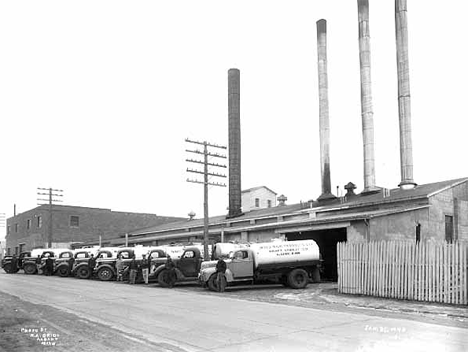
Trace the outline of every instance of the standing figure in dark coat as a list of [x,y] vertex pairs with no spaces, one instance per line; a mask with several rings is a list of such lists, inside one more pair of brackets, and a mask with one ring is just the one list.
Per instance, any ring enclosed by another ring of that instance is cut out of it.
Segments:
[[138,263],[136,262],[136,258],[134,254],[129,265],[129,271],[130,269],[129,278],[129,284],[135,284],[135,281],[138,269]]
[[177,277],[175,269],[175,265],[174,263],[169,255],[167,255],[167,260],[165,264],[165,269],[167,269],[167,282],[169,287],[172,289],[177,279]]
[[70,276],[73,271],[73,267],[75,262],[75,259],[73,255],[72,255],[69,260],[68,265],[69,265],[69,269],[68,272]]
[[11,259],[11,268],[9,272],[10,273],[16,273],[18,269],[18,260],[15,254],[14,253]]
[[49,256],[48,256],[45,262],[45,273],[47,276],[51,276],[53,273],[53,266],[54,262],[52,258]]
[[227,268],[226,263],[221,257],[216,264],[217,280],[217,284],[218,292],[224,292],[226,284],[226,280],[225,273]]
[[92,277],[93,277],[94,271],[94,269],[96,265],[96,259],[92,253],[88,261],[88,266],[90,270],[91,276]]

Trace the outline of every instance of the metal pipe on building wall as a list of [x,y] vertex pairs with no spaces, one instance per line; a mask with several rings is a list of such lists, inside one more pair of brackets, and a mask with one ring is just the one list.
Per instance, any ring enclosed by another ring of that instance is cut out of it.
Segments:
[[376,191],[375,180],[375,167],[374,144],[374,132],[373,111],[372,100],[371,77],[370,33],[369,26],[369,4],[368,0],[358,0],[359,43],[360,63],[361,95],[361,111],[362,123],[363,143],[364,165],[364,189],[363,193]]
[[409,189],[414,188],[416,184],[413,179],[412,135],[411,128],[411,115],[409,69],[408,40],[407,0],[395,0],[395,16],[396,38],[397,63],[398,85],[399,129],[400,127],[400,153],[401,181],[399,185],[402,189]]
[[241,191],[241,142],[240,119],[240,71],[234,68],[228,70],[228,117],[229,153],[229,208],[228,217],[235,217],[242,214]]
[[327,62],[327,24],[326,20],[322,19],[316,22],[317,32],[317,55],[318,73],[319,95],[319,120],[320,142],[321,179],[322,193],[317,200],[334,199],[335,197],[331,192],[330,154],[330,138],[329,115],[328,83]]

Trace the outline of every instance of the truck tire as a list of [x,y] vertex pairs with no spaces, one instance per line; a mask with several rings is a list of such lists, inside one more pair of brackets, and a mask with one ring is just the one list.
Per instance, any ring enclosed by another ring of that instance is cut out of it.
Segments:
[[316,283],[320,283],[321,282],[321,278],[320,271],[318,267],[314,267],[312,270],[311,274],[312,282]]
[[158,275],[158,284],[162,287],[169,287],[168,276],[168,271],[166,270],[162,270]]
[[3,266],[3,270],[7,273],[11,273],[11,263],[8,263]]
[[23,267],[25,274],[32,275],[37,273],[37,269],[36,264],[30,263],[25,263]]
[[288,278],[288,283],[291,288],[296,289],[301,289],[306,287],[309,281],[308,274],[304,269],[294,269],[289,273]]
[[68,266],[64,265],[60,266],[59,266],[56,271],[59,276],[62,277],[68,277],[69,275],[69,270]]
[[102,281],[109,281],[113,278],[114,274],[111,268],[107,267],[102,267],[104,268],[100,268],[97,273],[98,278]]
[[218,291],[217,279],[217,275],[216,274],[212,274],[214,275],[211,275],[208,281],[208,287],[210,291]]
[[82,266],[78,268],[77,267],[76,273],[76,277],[80,279],[89,279],[91,275],[91,272],[88,266]]

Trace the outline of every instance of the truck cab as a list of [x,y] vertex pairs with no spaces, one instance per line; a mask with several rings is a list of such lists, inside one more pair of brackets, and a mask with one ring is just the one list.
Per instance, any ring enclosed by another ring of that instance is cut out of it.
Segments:
[[17,263],[16,268],[12,268],[12,260],[13,256],[11,255],[5,256],[1,261],[1,265],[3,269],[6,273],[16,273],[21,269],[23,268],[23,259],[26,257],[30,257],[31,252],[27,251],[20,253],[17,258]]
[[[203,259],[203,255],[201,250],[197,247],[187,247],[184,251],[180,258],[181,259],[173,259],[175,266],[176,278],[177,276],[177,282],[184,281],[192,281],[197,280],[198,274],[200,270]],[[169,287],[168,278],[168,271],[164,265],[162,265],[155,269],[154,276],[158,278],[158,282],[161,286],[165,287]]]
[[[23,260],[23,269],[25,273],[29,275],[35,274],[38,272],[37,265],[44,266],[47,258],[52,258],[54,261],[54,270],[55,268],[55,260],[60,257],[64,253],[71,253],[70,249],[58,248],[49,248],[47,249],[32,249],[30,257],[25,257]],[[38,258],[40,259],[40,263],[38,263]]]

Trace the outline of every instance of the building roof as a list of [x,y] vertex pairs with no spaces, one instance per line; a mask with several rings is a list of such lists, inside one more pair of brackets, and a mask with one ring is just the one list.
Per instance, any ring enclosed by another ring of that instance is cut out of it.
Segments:
[[276,195],[277,193],[272,190],[269,188],[265,186],[258,186],[256,187],[255,187],[247,189],[241,191],[241,193],[246,193],[254,191],[260,189],[264,188],[273,193]]
[[[209,217],[210,233],[218,233],[222,227],[226,232],[243,231],[275,227],[280,228],[295,226],[310,226],[330,223],[328,224],[371,218],[422,209],[429,207],[427,203],[416,202],[422,199],[426,199],[439,193],[468,181],[468,177],[421,185],[409,190],[403,190],[398,188],[365,195],[359,194],[349,199],[342,197],[330,204],[311,207],[309,203],[300,203],[253,210],[234,218],[228,218],[224,215]],[[131,232],[130,237],[136,237],[133,241],[140,239],[151,240],[183,237],[184,236],[197,236],[203,233],[203,219],[195,219],[172,222]],[[369,205],[378,205],[385,204],[384,208],[369,207]]]

